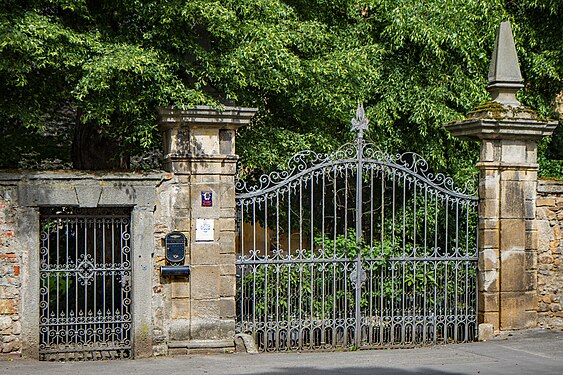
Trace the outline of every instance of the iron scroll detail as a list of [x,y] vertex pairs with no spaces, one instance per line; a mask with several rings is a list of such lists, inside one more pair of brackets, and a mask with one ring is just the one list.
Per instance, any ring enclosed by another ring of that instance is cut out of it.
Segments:
[[463,199],[477,201],[476,193],[476,184],[468,183],[461,187],[456,186],[453,178],[441,173],[436,173],[431,170],[430,165],[420,154],[413,152],[407,152],[400,154],[393,154],[385,152],[376,145],[370,142],[359,141],[363,137],[362,132],[366,130],[369,122],[364,115],[363,107],[358,109],[356,117],[352,122],[352,130],[357,130],[357,136],[354,142],[346,143],[330,154],[318,153],[311,150],[300,151],[289,158],[284,169],[261,175],[254,185],[249,186],[244,179],[237,177],[236,182],[236,191],[240,199],[248,198],[273,191],[285,185],[289,185],[300,178],[320,175],[325,169],[335,167],[352,169],[358,160],[362,160],[364,169],[371,168],[394,171],[399,174],[404,174],[415,181],[428,184],[438,192],[444,194]]

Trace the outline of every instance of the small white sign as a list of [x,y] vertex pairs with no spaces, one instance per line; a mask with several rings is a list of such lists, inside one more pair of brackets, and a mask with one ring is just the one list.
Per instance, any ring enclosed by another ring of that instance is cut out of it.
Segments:
[[214,219],[196,219],[196,241],[214,241]]

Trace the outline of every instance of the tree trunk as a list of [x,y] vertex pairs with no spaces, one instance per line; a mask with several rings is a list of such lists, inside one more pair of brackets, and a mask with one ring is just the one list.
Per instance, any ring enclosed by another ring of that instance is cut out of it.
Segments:
[[120,146],[118,142],[102,134],[98,126],[80,121],[80,116],[79,114],[76,122],[72,147],[72,159],[74,168],[82,170],[104,170],[129,169],[129,157],[120,154]]

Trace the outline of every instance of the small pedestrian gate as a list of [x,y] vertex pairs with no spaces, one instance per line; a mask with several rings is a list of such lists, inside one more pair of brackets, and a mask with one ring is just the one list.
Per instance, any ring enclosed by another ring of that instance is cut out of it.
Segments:
[[455,188],[451,178],[431,172],[426,161],[416,154],[387,155],[362,139],[368,123],[360,106],[352,126],[357,132],[356,140],[329,155],[320,155],[310,151],[299,152],[289,160],[287,170],[262,176],[256,186],[248,187],[243,180],[238,180],[236,200],[239,236],[237,266],[237,331],[253,335],[260,351],[312,350],[425,345],[439,343],[472,341],[476,338],[477,284],[477,198]]
[[41,360],[87,360],[125,358],[131,357],[131,265],[130,242],[130,217],[127,209],[101,209],[51,208],[42,210],[40,218],[41,231],[40,240],[40,339],[39,352]]

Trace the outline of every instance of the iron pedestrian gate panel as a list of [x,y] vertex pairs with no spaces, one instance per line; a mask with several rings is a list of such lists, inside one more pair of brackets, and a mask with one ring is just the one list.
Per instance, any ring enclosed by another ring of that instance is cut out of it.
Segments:
[[131,280],[130,213],[128,209],[80,209],[67,207],[43,209],[40,216],[40,341],[39,352],[41,360],[87,360],[125,358],[131,357]]
[[416,154],[388,155],[363,140],[363,131],[368,128],[361,106],[352,127],[357,131],[356,141],[343,146],[333,154],[321,155],[306,150],[290,158],[287,170],[262,176],[257,186],[248,187],[243,180],[238,180],[236,197],[239,233],[239,254],[237,260],[237,332],[252,333],[260,350],[269,351],[426,345],[436,343],[473,341],[476,337],[477,287],[477,198],[454,187],[452,179],[440,174],[432,174],[425,160]]

